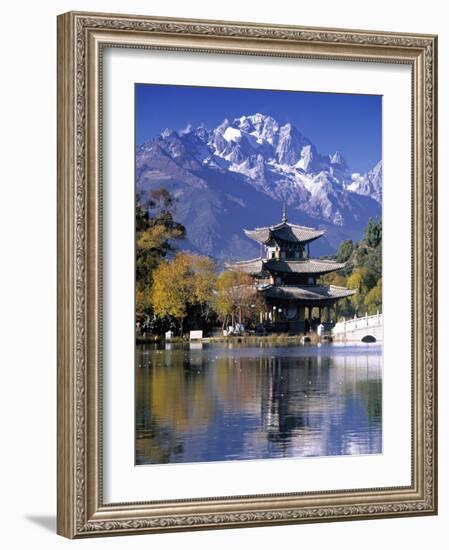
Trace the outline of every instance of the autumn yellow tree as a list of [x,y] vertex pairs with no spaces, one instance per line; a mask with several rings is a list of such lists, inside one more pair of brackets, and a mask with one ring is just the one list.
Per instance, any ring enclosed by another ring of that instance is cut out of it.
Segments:
[[336,271],[325,275],[322,280],[326,284],[331,284],[333,285],[345,287],[347,283],[346,284],[346,279],[343,275]]
[[216,279],[214,263],[209,258],[180,252],[174,259],[160,263],[153,273],[153,282],[150,299],[154,313],[161,318],[174,318],[179,322],[181,329],[181,335],[183,332],[184,320],[188,312],[189,306],[199,306],[203,312],[212,299]]
[[255,304],[257,296],[257,291],[253,284],[252,278],[248,274],[237,271],[224,271],[219,276],[217,282],[217,290],[214,301],[214,307],[225,328],[228,318],[231,318],[232,327],[234,326],[236,318],[241,312]]
[[366,291],[366,280],[369,276],[369,272],[367,268],[363,267],[358,267],[360,268],[355,269],[352,274],[348,277],[347,282],[347,286],[348,288],[356,290],[356,292],[350,299],[356,313],[360,313],[363,308],[364,302],[364,298]]
[[141,287],[137,286],[136,291],[136,305],[135,303],[136,311],[136,318],[138,322],[142,322],[145,317],[146,312],[148,311],[151,306],[151,294],[150,287]]
[[150,190],[148,193],[136,195],[136,320],[140,326],[147,325],[154,316],[151,306],[150,293],[153,271],[157,266],[167,255],[175,253],[176,249],[175,243],[183,238],[185,234],[185,227],[174,220],[172,212],[175,202],[173,196],[164,188]]
[[366,295],[364,299],[364,303],[367,308],[368,314],[373,315],[380,311],[382,307],[382,279],[379,279],[377,283]]
[[215,263],[209,258],[204,256],[195,255],[188,255],[190,263],[190,268],[192,276],[193,293],[196,303],[203,307],[210,304],[216,284],[216,280],[217,280]]

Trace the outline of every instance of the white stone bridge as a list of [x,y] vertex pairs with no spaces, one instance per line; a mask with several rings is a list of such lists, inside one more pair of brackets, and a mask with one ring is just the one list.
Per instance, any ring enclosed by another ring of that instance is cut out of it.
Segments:
[[360,317],[336,323],[332,330],[332,337],[334,341],[341,342],[368,342],[383,341],[383,313],[378,313],[375,315]]

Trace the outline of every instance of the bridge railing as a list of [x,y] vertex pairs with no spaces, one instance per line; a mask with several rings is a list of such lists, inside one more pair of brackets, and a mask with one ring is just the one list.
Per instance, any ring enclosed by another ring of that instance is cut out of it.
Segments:
[[370,327],[377,327],[382,326],[383,322],[383,313],[379,313],[370,316],[366,315],[362,317],[355,317],[351,319],[336,323],[333,329],[333,334],[342,334]]

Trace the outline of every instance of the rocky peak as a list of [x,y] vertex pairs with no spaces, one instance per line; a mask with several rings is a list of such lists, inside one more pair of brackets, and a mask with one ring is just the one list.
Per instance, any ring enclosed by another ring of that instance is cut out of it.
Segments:
[[279,129],[279,135],[276,152],[278,162],[282,164],[294,165],[301,157],[301,152],[304,146],[308,145],[310,143],[308,139],[303,136],[291,123],[287,123]]
[[341,151],[337,151],[333,154],[329,155],[330,164],[337,167],[346,169],[347,168],[347,164],[344,158],[340,152]]

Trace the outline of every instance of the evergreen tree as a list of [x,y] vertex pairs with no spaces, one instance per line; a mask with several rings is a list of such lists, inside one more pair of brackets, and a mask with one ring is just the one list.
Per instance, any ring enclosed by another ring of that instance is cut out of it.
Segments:
[[381,243],[382,237],[382,223],[381,218],[377,223],[371,217],[365,230],[365,235],[364,240],[367,245],[371,248],[375,248]]
[[346,262],[350,257],[353,252],[354,248],[354,244],[352,240],[346,240],[341,243],[338,250],[336,257],[336,261],[340,263]]
[[334,284],[351,288],[357,290],[356,294],[347,300],[339,304],[339,310],[346,318],[355,315],[374,314],[382,309],[382,222],[370,219],[364,231],[364,238],[356,243],[348,240],[341,243],[334,259],[341,263],[346,263],[345,267],[337,272],[326,275],[323,280],[328,284]]

